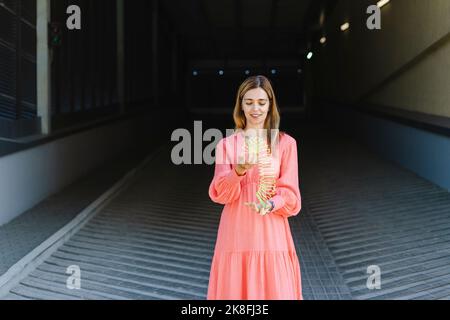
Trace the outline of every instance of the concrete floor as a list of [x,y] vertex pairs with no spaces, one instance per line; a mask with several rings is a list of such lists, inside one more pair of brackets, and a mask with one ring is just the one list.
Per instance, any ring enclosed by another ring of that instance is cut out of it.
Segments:
[[[298,141],[300,179],[303,207],[301,213],[289,220],[301,265],[304,299],[450,299],[450,194],[445,190],[392,163],[384,160],[363,146],[320,126],[301,127],[297,130],[287,130]],[[211,202],[207,192],[213,173],[211,165],[173,166],[169,160],[171,145],[166,145],[142,171],[136,180],[49,257],[9,292],[6,299],[205,299],[212,256],[222,207]],[[66,268],[71,265],[79,265],[81,270],[81,290],[68,290]],[[366,268],[376,264],[381,270],[381,289],[368,290],[366,283],[369,276]],[[57,219],[52,210],[40,210],[41,219]],[[14,221],[0,229],[0,237],[8,235],[8,228],[19,228]],[[8,250],[24,252],[16,242],[10,241]],[[22,223],[23,230],[34,230],[30,224]],[[78,203],[77,193],[72,193],[74,203]],[[20,237],[26,239],[31,233],[23,232]]]

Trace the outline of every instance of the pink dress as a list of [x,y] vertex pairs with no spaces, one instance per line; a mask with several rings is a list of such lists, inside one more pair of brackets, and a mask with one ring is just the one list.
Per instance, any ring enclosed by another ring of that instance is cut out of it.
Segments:
[[277,180],[276,185],[276,194],[272,199],[275,205],[275,209],[264,217],[243,204],[247,202],[257,202],[256,193],[258,186],[258,170],[256,165],[243,176],[236,175],[233,163],[217,163],[217,150],[223,150],[228,155],[236,152],[237,140],[242,139],[239,133],[234,134],[221,140],[216,146],[216,160],[214,176],[209,188],[209,195],[212,201],[225,205],[221,216],[215,249],[211,267],[207,297],[208,300],[303,300],[301,285],[300,267],[287,218],[297,215],[301,209],[301,199],[299,187],[297,149],[296,139],[284,133],[280,135],[278,147],[278,157],[274,157],[274,162]]

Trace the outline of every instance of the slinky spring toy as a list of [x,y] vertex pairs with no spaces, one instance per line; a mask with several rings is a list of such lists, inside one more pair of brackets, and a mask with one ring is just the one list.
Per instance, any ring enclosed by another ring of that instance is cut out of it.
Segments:
[[246,136],[245,141],[245,151],[249,156],[253,155],[256,160],[259,175],[258,188],[256,193],[256,197],[262,207],[267,206],[267,201],[273,197],[276,193],[276,178],[270,149],[268,146],[266,141],[257,135],[253,136]]

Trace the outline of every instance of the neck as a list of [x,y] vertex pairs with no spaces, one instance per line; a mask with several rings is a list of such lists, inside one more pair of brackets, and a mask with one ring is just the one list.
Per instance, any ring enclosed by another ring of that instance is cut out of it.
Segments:
[[262,126],[255,127],[247,125],[244,129],[244,131],[252,130],[257,131],[263,130],[265,128]]

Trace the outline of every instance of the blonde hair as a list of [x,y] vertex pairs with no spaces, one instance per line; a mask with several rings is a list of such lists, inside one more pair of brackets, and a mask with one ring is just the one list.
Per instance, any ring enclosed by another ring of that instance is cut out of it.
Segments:
[[269,110],[264,124],[264,128],[267,132],[268,145],[271,146],[271,133],[273,129],[278,130],[280,125],[280,115],[276,98],[271,82],[266,76],[258,75],[247,78],[239,87],[236,99],[233,115],[235,126],[235,130],[245,129],[247,122],[242,106],[242,101],[246,93],[250,90],[258,88],[262,88],[266,92],[270,102]]

